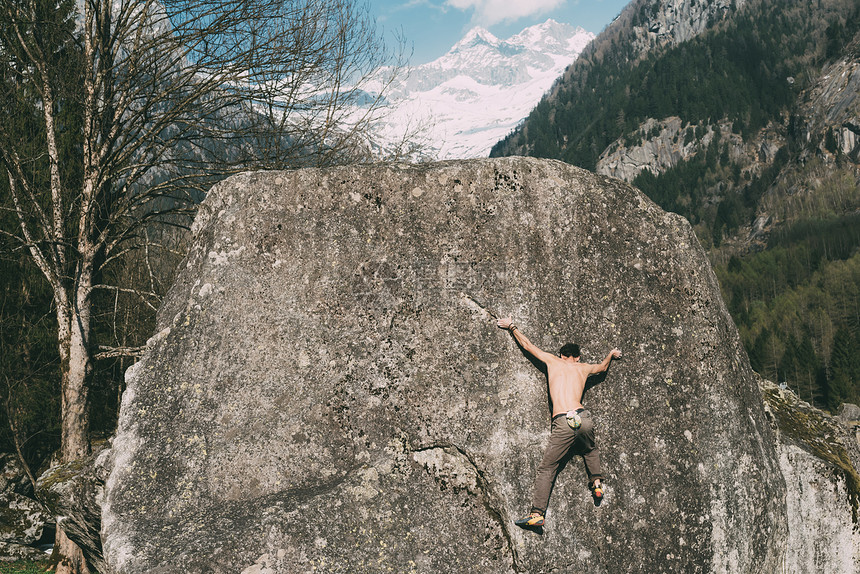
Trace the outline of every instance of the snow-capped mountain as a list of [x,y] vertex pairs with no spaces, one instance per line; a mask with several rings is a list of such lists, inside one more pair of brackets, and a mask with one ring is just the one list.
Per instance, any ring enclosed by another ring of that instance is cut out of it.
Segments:
[[527,115],[553,83],[595,36],[581,28],[549,20],[502,41],[483,28],[473,28],[442,57],[432,62],[413,68],[408,78],[388,93],[391,110],[380,127],[383,138],[392,141],[405,131],[407,125],[424,124],[427,149],[423,155],[432,159],[486,157],[493,145],[514,129]]

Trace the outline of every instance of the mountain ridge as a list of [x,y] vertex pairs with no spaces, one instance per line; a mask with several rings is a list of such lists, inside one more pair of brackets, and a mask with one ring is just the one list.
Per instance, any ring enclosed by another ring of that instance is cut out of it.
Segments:
[[395,141],[408,125],[424,124],[424,151],[419,159],[445,159],[486,157],[495,142],[516,127],[568,66],[595,36],[581,28],[548,20],[503,40],[480,27],[473,28],[444,55],[431,62],[415,67],[406,79],[393,87],[389,96],[391,111],[388,118],[379,125],[383,141]]

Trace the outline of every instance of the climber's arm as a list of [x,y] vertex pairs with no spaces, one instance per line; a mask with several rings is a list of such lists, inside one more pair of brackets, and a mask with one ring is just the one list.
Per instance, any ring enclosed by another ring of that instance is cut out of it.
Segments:
[[591,364],[590,367],[591,367],[590,374],[595,374],[605,372],[608,368],[612,360],[613,359],[617,359],[621,357],[621,351],[616,348],[609,353],[601,363],[597,364]]
[[550,361],[557,359],[555,356],[540,349],[525,336],[513,323],[511,317],[498,319],[497,325],[498,327],[509,331],[521,347],[530,354],[547,365]]

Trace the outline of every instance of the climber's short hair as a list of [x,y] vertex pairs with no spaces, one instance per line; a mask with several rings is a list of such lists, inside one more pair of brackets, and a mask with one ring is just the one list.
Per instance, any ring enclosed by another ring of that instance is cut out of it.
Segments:
[[580,345],[571,343],[567,343],[561,347],[560,351],[560,355],[564,357],[568,357],[575,358],[580,357]]

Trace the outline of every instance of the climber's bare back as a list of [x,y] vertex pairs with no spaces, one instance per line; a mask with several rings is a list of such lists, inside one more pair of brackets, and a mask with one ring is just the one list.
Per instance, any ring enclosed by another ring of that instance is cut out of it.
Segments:
[[546,361],[549,389],[553,407],[553,416],[577,409],[583,408],[581,401],[587,378],[592,372],[596,372],[595,367],[601,366],[580,362],[576,359],[555,357]]

